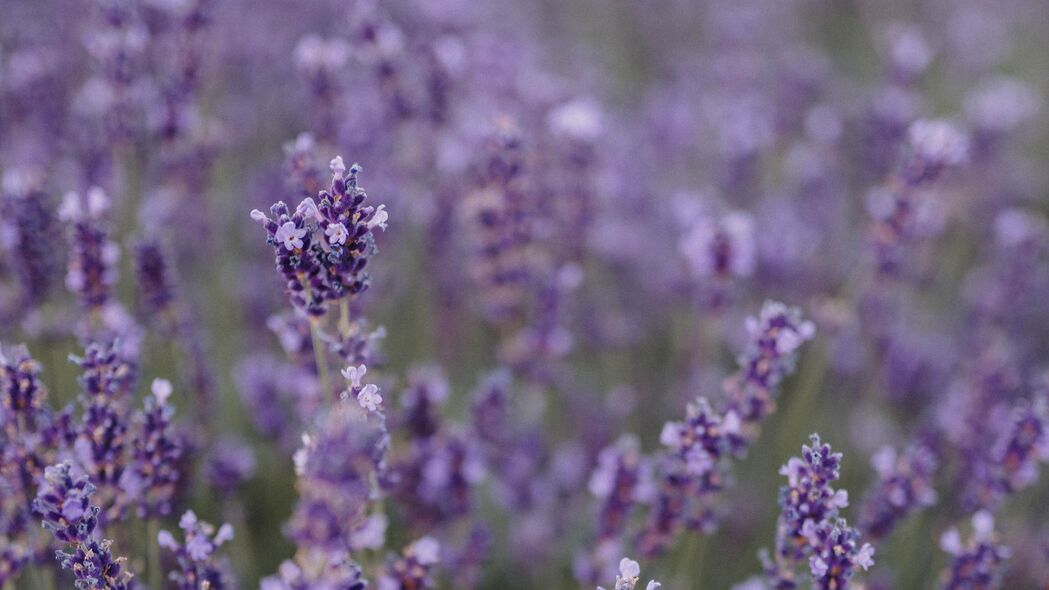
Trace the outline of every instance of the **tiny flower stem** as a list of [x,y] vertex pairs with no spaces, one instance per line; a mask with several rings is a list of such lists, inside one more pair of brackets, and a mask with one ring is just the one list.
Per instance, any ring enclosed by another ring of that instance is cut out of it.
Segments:
[[340,335],[344,338],[348,337],[351,329],[348,297],[340,300],[339,307],[340,313],[338,325]]
[[146,538],[148,559],[147,568],[149,572],[150,587],[159,590],[163,587],[163,568],[160,557],[158,538],[158,520],[150,517],[147,521],[147,540]]
[[315,361],[323,393],[325,397],[331,394],[327,357],[325,345],[321,338],[319,325],[316,321],[311,321],[311,328],[312,344],[315,356]]

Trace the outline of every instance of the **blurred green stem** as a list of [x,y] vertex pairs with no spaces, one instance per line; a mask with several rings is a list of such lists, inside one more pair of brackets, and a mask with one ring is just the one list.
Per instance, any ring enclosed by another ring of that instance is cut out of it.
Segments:
[[686,555],[686,582],[690,588],[702,587],[700,582],[703,575],[707,551],[709,544],[709,535],[698,532],[694,532],[688,546],[689,549]]
[[826,369],[826,352],[822,346],[815,342],[803,358],[803,365],[799,375],[796,390],[798,394],[783,418],[783,428],[781,432],[779,448],[792,449],[807,441],[806,437],[808,433],[804,433],[806,419],[812,416],[812,404],[819,397],[819,393],[822,388]]
[[340,315],[339,318],[338,327],[340,335],[344,338],[348,337],[351,329],[348,298],[343,298],[339,304]]
[[42,566],[34,569],[33,581],[34,581],[33,587],[43,590],[55,590],[55,582],[52,570],[46,566]]
[[326,398],[331,393],[329,375],[326,346],[321,337],[320,331],[320,327],[317,322],[311,320],[311,333],[316,365],[324,397]]
[[146,525],[147,529],[146,538],[148,560],[147,567],[149,573],[150,587],[156,590],[162,589],[163,571],[158,542],[159,524],[156,518],[149,518]]

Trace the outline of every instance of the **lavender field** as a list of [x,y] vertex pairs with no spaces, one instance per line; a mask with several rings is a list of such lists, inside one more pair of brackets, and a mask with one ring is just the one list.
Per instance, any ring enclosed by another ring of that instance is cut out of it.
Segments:
[[0,0],[0,585],[3,590],[533,590],[1049,589],[1049,368],[1049,2],[1026,0]]

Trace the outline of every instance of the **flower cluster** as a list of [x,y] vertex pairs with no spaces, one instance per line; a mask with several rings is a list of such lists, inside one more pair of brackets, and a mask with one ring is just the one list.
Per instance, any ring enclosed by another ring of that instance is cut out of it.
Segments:
[[415,541],[405,548],[402,555],[391,559],[386,565],[385,572],[378,579],[377,586],[378,590],[431,590],[436,587],[431,573],[433,568],[440,562],[441,546],[437,539],[427,536]]
[[114,558],[110,549],[112,541],[106,539],[98,540],[96,534],[100,508],[89,501],[96,488],[84,476],[74,477],[70,463],[61,463],[48,467],[45,471],[45,485],[41,487],[33,504],[33,510],[42,519],[43,525],[62,544],[70,546],[71,552],[58,551],[57,557],[63,568],[72,570],[77,590],[129,590],[132,574],[123,568],[124,558]]
[[913,512],[933,505],[937,498],[932,479],[938,466],[937,456],[929,446],[919,442],[909,445],[899,457],[893,447],[884,447],[875,454],[871,461],[879,479],[868,494],[860,508],[859,527],[869,538],[878,539],[886,537],[900,521]]
[[798,564],[807,562],[815,588],[826,589],[844,588],[858,567],[867,570],[873,563],[874,548],[869,544],[859,545],[860,533],[839,516],[839,510],[848,505],[848,493],[844,490],[836,490],[831,485],[839,478],[842,454],[832,452],[831,447],[821,441],[817,434],[811,436],[811,446],[803,445],[801,457],[792,457],[779,473],[787,477],[788,485],[781,488],[780,501],[781,512],[777,524],[775,557],[763,556],[766,573],[774,587],[794,587]]
[[210,524],[199,520],[191,509],[183,514],[178,523],[183,532],[184,542],[179,543],[169,531],[160,531],[156,540],[160,546],[175,554],[180,570],[171,573],[171,578],[180,590],[222,590],[234,588],[226,571],[216,560],[214,554],[219,547],[233,538],[233,527],[227,523],[216,529]]
[[972,516],[972,534],[967,542],[963,542],[958,528],[950,528],[941,536],[940,547],[951,556],[950,566],[941,575],[940,588],[944,590],[989,590],[998,587],[1002,573],[1003,562],[1010,557],[1011,551],[999,542],[998,537],[994,530],[994,520],[990,513],[981,510]]
[[[636,561],[623,557],[619,564],[619,573],[616,578],[614,590],[634,590],[639,581],[640,571],[640,566]],[[646,583],[645,590],[656,590],[662,586],[662,584],[653,580]],[[604,590],[604,588],[599,586],[597,590]]]
[[152,397],[146,399],[144,412],[138,416],[128,468],[124,472],[120,483],[125,493],[136,502],[138,517],[145,518],[168,515],[171,510],[172,499],[180,477],[179,462],[185,448],[185,442],[174,430],[172,420],[174,409],[167,400],[173,391],[170,382],[162,379],[155,379],[151,386]]
[[269,216],[256,209],[251,212],[251,217],[265,227],[268,233],[268,241],[274,248],[278,270],[287,282],[287,288],[293,305],[312,316],[323,316],[329,304],[366,290],[368,278],[364,268],[375,251],[373,228],[385,229],[388,217],[383,205],[376,207],[364,204],[368,196],[358,184],[359,166],[346,167],[340,156],[331,161],[332,179],[330,189],[318,193],[319,204],[307,196],[293,212],[282,201],[272,205]]

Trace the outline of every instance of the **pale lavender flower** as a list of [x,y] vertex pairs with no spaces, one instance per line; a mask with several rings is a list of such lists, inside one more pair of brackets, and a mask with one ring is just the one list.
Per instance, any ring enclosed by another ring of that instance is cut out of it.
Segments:
[[958,529],[953,527],[944,532],[940,540],[940,548],[951,556],[950,566],[941,575],[940,589],[945,590],[989,590],[1000,587],[1003,566],[1003,562],[1011,556],[1011,550],[1000,543],[999,537],[994,530],[994,517],[984,510],[972,515],[972,533],[968,541],[964,543]]
[[171,578],[180,590],[231,590],[234,586],[226,567],[219,563],[215,556],[217,549],[227,542],[233,539],[233,527],[227,523],[216,529],[213,525],[199,520],[193,511],[189,510],[180,517],[179,526],[183,532],[184,542],[178,542],[171,533],[165,530],[158,532],[158,538],[149,542],[157,542],[161,547],[175,553],[180,569],[171,573]]

